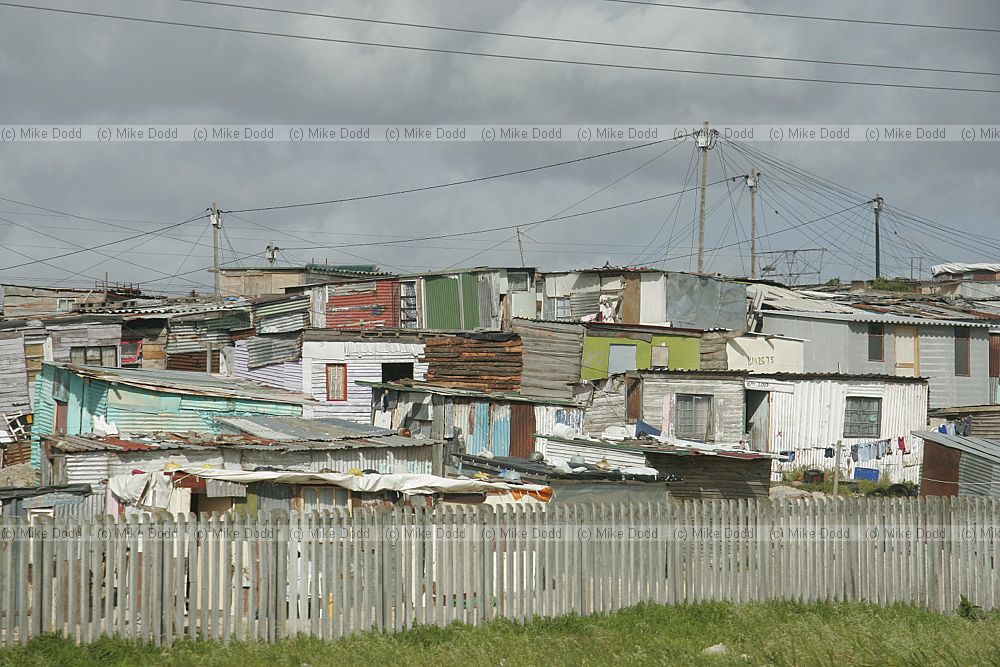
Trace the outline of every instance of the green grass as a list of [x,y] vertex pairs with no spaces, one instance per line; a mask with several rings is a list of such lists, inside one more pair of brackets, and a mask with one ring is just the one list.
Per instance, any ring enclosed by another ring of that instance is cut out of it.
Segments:
[[[523,625],[498,621],[480,629],[456,624],[447,628],[423,627],[396,635],[364,634],[333,643],[300,637],[277,644],[182,642],[169,649],[117,639],[105,639],[83,648],[53,636],[38,638],[27,646],[0,651],[0,665],[22,667],[94,665],[113,666],[176,665],[266,667],[340,665],[419,665],[435,667],[594,665],[657,665],[892,666],[942,666],[1000,665],[1000,615],[990,613],[977,621],[903,606],[884,608],[861,604],[811,605],[770,603],[743,605],[713,604],[671,607],[637,607],[606,617],[566,617],[536,621]],[[730,651],[724,656],[703,655],[704,648],[719,643],[725,643]]]

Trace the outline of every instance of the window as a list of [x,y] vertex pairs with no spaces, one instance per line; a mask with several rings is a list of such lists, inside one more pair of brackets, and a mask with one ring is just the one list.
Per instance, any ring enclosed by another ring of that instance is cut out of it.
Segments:
[[508,280],[509,290],[511,293],[522,292],[527,292],[528,288],[529,276],[527,272],[508,272],[507,276]]
[[74,298],[57,298],[57,311],[62,312],[69,312],[73,310],[73,307],[77,300]]
[[846,402],[844,429],[844,437],[855,437],[862,438],[867,437],[878,438],[881,434],[881,398],[867,397],[847,397]]
[[555,319],[572,319],[571,301],[569,297],[557,297],[554,299],[555,309]]
[[405,379],[413,379],[414,375],[414,367],[413,363],[383,363],[381,366],[381,382],[392,382]]
[[81,346],[70,348],[70,362],[74,364],[99,366],[108,367],[118,367],[118,350],[117,346]]
[[708,395],[677,394],[676,399],[676,405],[675,436],[679,438],[707,442],[714,439],[713,397]]
[[868,361],[884,361],[884,325],[880,323],[868,323]]
[[327,401],[347,401],[347,366],[344,364],[326,364],[326,379]]
[[121,344],[121,356],[120,361],[122,367],[140,367],[142,359],[142,339],[138,340],[123,340]]
[[956,327],[954,331],[955,355],[955,376],[969,376],[971,372],[970,345],[970,329],[967,327]]

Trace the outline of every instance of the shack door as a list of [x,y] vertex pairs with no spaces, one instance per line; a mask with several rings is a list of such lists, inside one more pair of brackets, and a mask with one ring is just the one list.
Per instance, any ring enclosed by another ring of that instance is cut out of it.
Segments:
[[895,325],[894,330],[895,375],[899,376],[914,377],[919,376],[919,336],[917,327],[908,325]]
[[769,417],[769,402],[770,392],[764,391],[748,391],[746,393],[746,431],[749,435],[750,448],[754,451],[764,452],[768,451]]
[[534,406],[528,403],[511,403],[511,444],[511,456],[526,458],[535,450],[534,434],[536,429]]

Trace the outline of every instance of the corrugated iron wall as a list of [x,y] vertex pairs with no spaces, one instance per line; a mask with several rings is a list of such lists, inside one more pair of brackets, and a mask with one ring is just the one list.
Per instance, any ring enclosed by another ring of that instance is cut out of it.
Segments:
[[535,428],[535,405],[526,403],[511,404],[510,431],[510,450],[512,456],[528,458],[535,448],[534,438]]
[[327,317],[327,327],[337,329],[364,329],[380,327],[400,327],[400,290],[398,280],[379,280],[328,286]]
[[303,374],[301,361],[290,363],[279,363],[252,369],[248,367],[249,354],[246,339],[235,342],[233,376],[251,379],[262,384],[310,394],[310,387],[303,387]]
[[975,455],[963,450],[960,458],[958,475],[959,487],[958,495],[965,496],[995,496],[1000,495],[1000,464]]
[[[775,462],[774,479],[780,479],[780,473],[805,466],[825,470],[833,470],[836,458],[826,458],[826,450],[841,440],[844,448],[842,464],[849,472],[855,467],[877,468],[881,478],[918,482],[923,455],[923,441],[910,435],[912,431],[925,428],[927,421],[927,385],[920,383],[885,382],[865,380],[840,381],[816,379],[795,381],[793,393],[770,391],[769,452],[795,451],[795,462]],[[843,438],[847,396],[882,397],[880,438]],[[856,463],[850,460],[851,445],[860,445],[879,439],[891,439],[892,453],[879,459]],[[903,438],[909,454],[905,454],[898,449],[898,438]]]

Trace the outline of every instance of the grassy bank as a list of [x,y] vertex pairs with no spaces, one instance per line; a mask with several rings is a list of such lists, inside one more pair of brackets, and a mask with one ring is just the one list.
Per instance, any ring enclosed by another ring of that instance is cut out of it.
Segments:
[[[447,628],[425,627],[397,635],[362,634],[333,644],[302,638],[271,645],[256,643],[221,644],[184,642],[167,649],[110,638],[82,648],[55,637],[41,637],[25,647],[0,651],[0,665],[16,667],[93,665],[132,667],[139,665],[239,666],[410,665],[474,667],[480,665],[517,667],[529,665],[754,665],[797,666],[882,665],[919,666],[1000,665],[1000,614],[976,620],[904,607],[881,608],[858,604],[812,605],[770,603],[738,606],[721,604],[673,607],[646,607],[631,609],[606,617],[545,619],[522,626],[501,621],[480,629],[457,625]],[[704,648],[723,642],[728,648],[726,655],[704,655]]]

